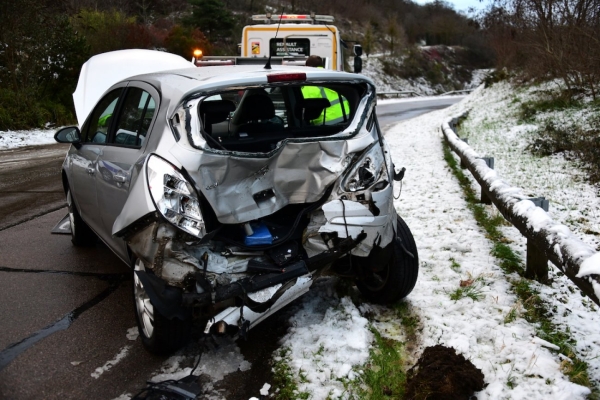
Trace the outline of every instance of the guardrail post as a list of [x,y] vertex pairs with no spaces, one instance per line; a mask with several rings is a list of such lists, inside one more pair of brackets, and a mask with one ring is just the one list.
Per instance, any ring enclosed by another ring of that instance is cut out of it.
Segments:
[[[492,202],[488,195],[487,195],[482,186],[481,190],[480,201],[480,203],[489,205],[493,203]],[[492,157],[481,157],[481,158],[486,164],[490,169],[494,169],[494,158]]]
[[[461,169],[466,169],[467,167],[467,166],[463,159],[461,157],[460,159],[460,165]],[[468,144],[468,138],[460,138],[460,140],[467,144]]]
[[[548,283],[548,258],[543,251],[542,251],[534,244],[532,240],[528,238],[527,243],[526,265],[525,278],[532,279],[544,284]],[[548,213],[549,207],[549,201],[543,197],[542,197],[528,199],[533,202],[536,206],[541,208]]]

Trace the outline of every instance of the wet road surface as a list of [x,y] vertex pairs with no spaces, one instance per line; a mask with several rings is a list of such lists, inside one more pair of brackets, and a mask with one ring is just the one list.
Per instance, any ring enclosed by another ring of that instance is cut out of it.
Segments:
[[65,197],[60,178],[60,174],[62,162],[69,145],[61,144],[22,147],[17,149],[0,151],[0,230],[32,218],[49,211],[57,209],[65,205]]
[[[127,331],[136,326],[134,315],[129,268],[100,242],[89,248],[79,248],[72,246],[69,235],[51,235],[50,230],[67,213],[60,176],[60,168],[68,146],[57,144],[0,151],[0,322],[0,399],[113,399],[125,393],[134,394],[144,387],[147,380],[157,373],[167,358],[150,354],[143,347],[139,338],[132,341],[127,338]],[[209,392],[231,400],[259,397],[259,391],[265,382],[272,382],[269,361],[278,341],[287,330],[287,307],[251,330],[247,341],[240,340],[236,342],[246,360],[253,365],[249,371],[231,373],[213,386]],[[401,103],[379,106],[380,124],[384,131],[394,122],[453,104],[458,99],[441,103]],[[194,342],[182,352],[191,360],[202,351],[202,346]],[[122,354],[122,358],[112,366],[106,363]],[[96,373],[99,367],[104,367],[101,374]],[[195,337],[201,337],[198,328]]]
[[393,102],[377,104],[377,116],[381,129],[385,132],[393,125],[403,120],[414,118],[425,113],[445,108],[458,102],[464,98],[464,96],[455,96],[451,97],[444,97],[439,99],[433,98],[402,102],[395,103]]

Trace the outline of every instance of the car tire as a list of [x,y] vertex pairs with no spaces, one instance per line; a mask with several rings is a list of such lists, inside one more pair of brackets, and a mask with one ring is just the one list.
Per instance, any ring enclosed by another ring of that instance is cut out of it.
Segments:
[[191,309],[189,314],[183,321],[177,318],[169,319],[159,313],[157,309],[153,305],[140,280],[135,273],[136,270],[146,271],[144,264],[141,259],[134,257],[132,264],[133,297],[135,314],[138,327],[138,331],[144,346],[152,353],[161,355],[168,354],[184,346],[190,340],[191,326]]
[[398,215],[397,222],[396,238],[393,244],[393,249],[391,259],[383,269],[376,271],[369,271],[369,275],[367,279],[357,280],[356,285],[365,298],[373,303],[384,304],[390,304],[408,296],[413,289],[417,281],[419,266],[417,247],[413,236],[409,228],[402,218]]
[[96,235],[82,219],[73,200],[70,189],[67,189],[66,199],[68,208],[71,233],[71,240],[74,245],[80,247],[90,246],[96,243]]

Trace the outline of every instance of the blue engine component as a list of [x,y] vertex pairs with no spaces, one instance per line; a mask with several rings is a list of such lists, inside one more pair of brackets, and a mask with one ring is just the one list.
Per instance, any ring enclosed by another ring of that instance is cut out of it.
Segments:
[[262,222],[250,223],[253,233],[252,235],[246,235],[244,241],[245,245],[250,246],[265,245],[269,245],[273,243],[273,238],[267,226]]

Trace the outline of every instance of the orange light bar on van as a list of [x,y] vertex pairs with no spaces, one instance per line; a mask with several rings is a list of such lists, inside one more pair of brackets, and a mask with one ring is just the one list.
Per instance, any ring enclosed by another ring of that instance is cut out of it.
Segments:
[[290,81],[306,81],[306,73],[273,73],[275,74],[271,74],[267,75],[267,79],[269,83],[281,82]]

